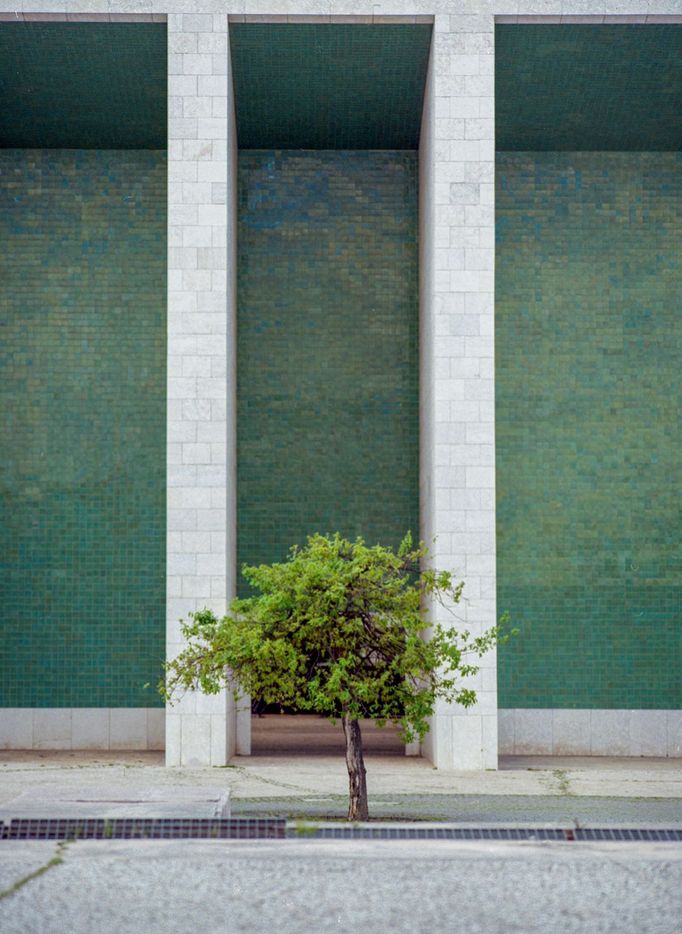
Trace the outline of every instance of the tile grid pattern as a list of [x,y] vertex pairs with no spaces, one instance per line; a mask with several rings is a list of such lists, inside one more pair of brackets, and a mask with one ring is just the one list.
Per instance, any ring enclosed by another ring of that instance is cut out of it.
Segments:
[[0,144],[4,147],[90,149],[166,149],[166,106],[167,64],[165,24],[36,22],[14,20],[3,24],[0,34],[0,92],[4,101],[12,101],[12,106],[3,106],[0,112]]
[[[408,531],[418,536],[417,231],[417,153],[406,151],[241,150],[239,156],[238,463],[238,566],[284,560],[292,544],[304,545],[307,535],[338,531],[346,537],[397,546]],[[245,596],[250,590],[240,573],[237,587]]]
[[[595,26],[538,24],[514,25],[496,24],[496,143],[498,151],[673,151],[680,148],[680,113],[682,109],[682,27],[667,25],[600,24]],[[580,102],[580,106],[566,107],[566,101]]]
[[0,414],[0,619],[0,705],[13,708],[164,706],[156,690],[164,656],[165,532],[166,226],[166,155],[158,150],[0,149]]
[[679,501],[682,472],[679,456],[679,400],[682,390],[679,363],[682,335],[679,302],[682,243],[682,154],[673,152],[507,152],[497,152],[496,368],[498,601],[511,613],[520,635],[500,648],[499,701],[503,708],[682,708],[682,670]]
[[[228,444],[228,420],[233,420],[233,366],[228,371],[228,330],[232,325],[233,306],[228,305],[228,231],[227,182],[230,169],[228,145],[234,145],[234,137],[228,138],[228,80],[229,58],[227,19],[224,14],[173,14],[168,17],[169,57],[169,135],[168,460],[168,554],[167,655],[173,658],[183,643],[178,621],[194,609],[210,606],[217,613],[224,612],[228,593],[227,569],[234,564],[234,510],[232,504],[234,445],[233,430]],[[225,765],[234,750],[234,708],[227,691],[213,697],[190,692],[167,709],[166,756],[167,764]]]
[[431,24],[370,26],[298,24],[230,23],[230,37],[240,149],[391,150],[417,149],[419,139],[422,96],[431,35]]

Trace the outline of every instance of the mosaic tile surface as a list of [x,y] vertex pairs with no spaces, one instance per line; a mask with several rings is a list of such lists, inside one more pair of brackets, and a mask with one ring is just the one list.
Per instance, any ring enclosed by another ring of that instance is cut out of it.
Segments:
[[682,702],[682,608],[680,494],[682,479],[680,448],[681,351],[682,161],[681,154],[631,153],[497,153],[496,373],[497,387],[498,595],[500,610],[509,609],[522,634],[499,651],[500,707],[678,708]]
[[498,150],[559,151],[595,150],[636,151],[677,151],[682,149],[682,25],[662,24],[554,25],[530,24],[512,25],[500,24],[495,29],[496,73],[496,146]]
[[308,533],[339,531],[352,538],[362,534],[368,542],[398,543],[408,529],[418,531],[418,411],[417,184],[416,153],[346,152],[241,151],[239,157],[238,410],[238,565],[284,559],[291,545],[304,542]]
[[166,156],[160,152],[5,150],[0,151],[0,524],[2,640],[0,644],[0,707],[134,707],[159,705],[160,698],[142,685],[157,681],[164,652],[165,550],[165,408]]
[[127,23],[26,22],[0,22],[0,148],[165,149],[167,133],[167,30],[165,24]]
[[259,24],[230,24],[231,59],[234,81],[239,147],[243,149],[417,149],[432,29],[431,25]]

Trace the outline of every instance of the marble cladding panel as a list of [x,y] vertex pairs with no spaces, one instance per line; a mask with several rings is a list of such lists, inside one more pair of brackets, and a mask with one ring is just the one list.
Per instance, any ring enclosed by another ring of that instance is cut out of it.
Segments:
[[[682,705],[682,679],[679,494],[682,478],[679,453],[680,348],[682,319],[679,313],[681,230],[682,155],[673,153],[497,153],[496,384],[498,607],[509,611],[521,634],[499,649],[499,705],[510,708],[604,708],[673,709]],[[603,724],[615,749],[614,724]]]
[[162,151],[34,150],[0,150],[0,322],[2,326],[0,406],[1,600],[3,638],[0,650],[0,706],[12,707],[152,707],[162,705],[155,688],[164,656],[166,281],[166,156]]
[[337,531],[349,537],[397,545],[408,530],[418,535],[418,432],[417,166],[416,153],[383,151],[239,151],[238,364],[238,565],[284,559],[290,546],[303,543],[309,533]]
[[0,749],[107,750],[139,750],[160,751],[164,749],[165,735],[165,715],[163,709],[155,708],[27,708],[3,708],[0,720]]
[[[233,593],[235,528],[234,343],[234,192],[235,140],[226,13],[196,11],[196,6],[181,4],[182,12],[168,12],[169,169],[168,340],[168,506],[167,599],[167,655],[173,659],[183,644],[179,621],[191,611],[208,605],[220,615]],[[230,696],[226,691],[207,700],[190,691],[166,709],[166,764],[225,765],[234,747]],[[205,738],[199,750],[193,736],[196,732]]]
[[575,709],[507,708],[499,711],[499,752],[503,755],[654,757],[680,757],[682,753],[680,742],[682,726],[682,710]]

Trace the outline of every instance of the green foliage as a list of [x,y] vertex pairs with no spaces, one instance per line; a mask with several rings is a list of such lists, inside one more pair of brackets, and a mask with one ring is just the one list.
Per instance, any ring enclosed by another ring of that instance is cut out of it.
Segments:
[[188,644],[178,657],[166,665],[167,677],[160,690],[169,699],[179,687],[217,693],[228,681],[228,672],[241,691],[270,703],[278,703],[336,718],[343,713],[353,719],[372,718],[381,727],[388,721],[397,724],[406,743],[425,734],[438,697],[468,707],[476,701],[474,690],[460,686],[460,679],[479,671],[474,660],[491,648],[500,635],[496,627],[473,639],[468,631],[429,623],[426,607],[434,600],[451,610],[461,599],[463,584],[454,582],[450,572],[428,569],[426,547],[414,547],[408,534],[397,552],[382,546],[367,547],[361,539],[351,542],[336,536],[312,535],[304,548],[292,548],[287,562],[244,568],[244,576],[261,595],[233,601],[228,614],[220,620],[208,609],[192,614],[181,626]]

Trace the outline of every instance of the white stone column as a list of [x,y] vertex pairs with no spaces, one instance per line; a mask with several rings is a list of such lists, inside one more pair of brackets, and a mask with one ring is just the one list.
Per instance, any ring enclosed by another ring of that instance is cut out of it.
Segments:
[[[168,181],[168,461],[167,654],[171,659],[183,645],[178,621],[191,610],[209,607],[221,615],[234,589],[235,559],[235,459],[234,231],[228,222],[228,183],[234,176],[235,123],[228,121],[228,89],[229,57],[226,14],[169,14]],[[222,765],[228,762],[235,748],[235,711],[230,692],[212,696],[189,693],[167,710],[166,759],[167,765]]]
[[[476,635],[495,623],[494,303],[494,15],[466,14],[436,15],[420,147],[421,339],[420,375],[421,383],[421,515],[423,539],[430,544],[434,565],[453,570],[466,584],[454,624]],[[478,703],[471,709],[439,703],[423,753],[439,768],[478,769],[497,767],[497,697],[495,652],[483,657],[479,674],[467,683],[477,691]],[[432,620],[446,624],[454,622],[440,607],[432,607]]]

